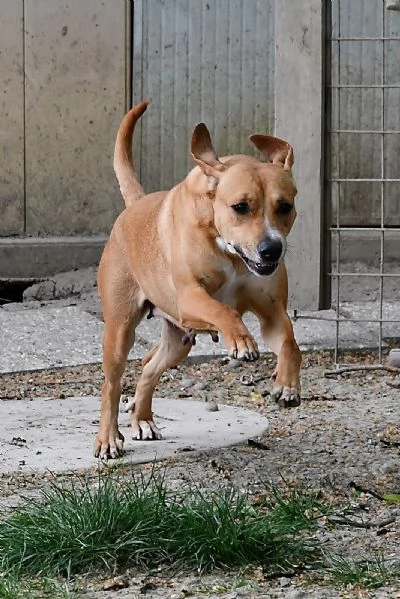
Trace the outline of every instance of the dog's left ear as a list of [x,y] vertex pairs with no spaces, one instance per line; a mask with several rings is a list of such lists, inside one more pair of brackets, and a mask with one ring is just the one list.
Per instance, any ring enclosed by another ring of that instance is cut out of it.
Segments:
[[290,171],[294,163],[293,147],[283,140],[273,136],[255,134],[250,136],[250,141],[265,155],[268,160],[274,164],[281,166],[286,170]]
[[191,154],[194,160],[199,166],[206,176],[214,178],[218,183],[221,173],[227,168],[224,164],[220,162],[213,147],[208,129],[204,123],[200,123],[195,128],[192,135],[191,146]]

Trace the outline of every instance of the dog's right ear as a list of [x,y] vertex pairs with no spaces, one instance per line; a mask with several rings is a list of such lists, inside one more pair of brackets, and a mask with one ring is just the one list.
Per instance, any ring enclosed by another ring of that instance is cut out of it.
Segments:
[[250,136],[250,140],[264,155],[268,160],[274,164],[281,166],[286,170],[290,171],[294,163],[293,148],[288,142],[273,136],[265,135],[255,134]]
[[213,147],[208,129],[204,123],[200,123],[195,128],[192,135],[191,146],[191,154],[194,160],[198,165],[207,177],[211,177],[218,182],[221,174],[227,168],[224,164],[220,162]]

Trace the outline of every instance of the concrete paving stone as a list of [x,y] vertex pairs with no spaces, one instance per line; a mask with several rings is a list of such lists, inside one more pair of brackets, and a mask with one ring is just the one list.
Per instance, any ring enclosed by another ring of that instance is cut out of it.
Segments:
[[[89,396],[63,399],[42,398],[30,400],[0,400],[0,418],[3,424],[0,440],[0,473],[17,471],[24,472],[48,470],[58,472],[89,468],[99,463],[92,455],[93,442],[97,433],[100,402],[98,397]],[[258,413],[242,408],[220,405],[218,411],[210,412],[204,402],[185,400],[154,399],[154,419],[161,430],[164,438],[158,441],[135,441],[131,439],[129,417],[126,413],[120,414],[120,430],[124,434],[126,452],[122,460],[128,463],[144,463],[166,458],[181,452],[203,450],[228,446],[246,442],[248,438],[261,435],[268,427],[268,420]]]
[[[379,346],[379,329],[380,307],[379,302],[343,302],[340,306],[340,318],[344,320],[339,323],[339,348],[344,349],[373,349]],[[336,310],[331,309],[317,312],[302,312],[299,319],[294,324],[295,335],[301,350],[331,349],[335,347],[336,339]],[[400,338],[400,302],[385,301],[382,310],[382,319],[396,321],[382,325],[382,339],[395,339]],[[364,320],[368,322],[352,322],[352,319]],[[381,346],[386,347],[385,340]]]
[[0,327],[4,341],[0,348],[0,372],[12,372],[62,366],[69,366],[86,363],[97,362],[101,360],[101,342],[103,325],[98,319],[74,306],[70,306],[62,308],[50,308],[30,309],[13,312],[5,310],[0,310]]
[[[54,307],[45,306],[41,308],[28,308],[16,311],[0,310],[0,327],[4,341],[0,348],[0,372],[11,372],[101,362],[103,325],[102,321],[78,306]],[[313,313],[302,313],[294,325],[296,338],[302,350],[332,349],[335,345],[336,333],[335,310],[327,310]],[[346,349],[373,348],[379,345],[379,328],[377,323],[369,322],[357,323],[345,321],[339,325],[340,348]],[[129,355],[130,359],[139,358],[158,341],[161,329],[159,318],[144,319],[137,329],[135,346]],[[208,334],[197,335],[196,344],[189,355],[195,358],[226,356],[227,352],[222,339],[219,343],[214,343]],[[379,319],[379,304],[375,303],[343,304],[341,306],[341,316],[345,319],[357,318],[375,320]],[[383,317],[398,321],[398,325],[394,323],[383,325],[383,338],[400,337],[400,305],[396,302],[388,302],[384,304]],[[261,350],[267,350],[260,337],[257,319],[251,315],[246,315],[244,320],[259,344]]]

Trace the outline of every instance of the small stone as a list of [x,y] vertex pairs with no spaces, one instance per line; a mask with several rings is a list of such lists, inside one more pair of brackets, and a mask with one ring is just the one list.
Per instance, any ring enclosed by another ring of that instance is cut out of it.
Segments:
[[388,360],[389,364],[391,367],[400,368],[400,348],[394,348],[396,349],[391,349],[389,353]]
[[399,466],[398,462],[394,460],[390,461],[388,461],[383,463],[381,466],[381,471],[384,475],[387,474],[395,474],[398,472]]
[[307,591],[305,591],[301,589],[291,589],[286,592],[285,597],[287,599],[304,599],[308,596],[306,592]]
[[194,384],[194,380],[190,378],[184,378],[180,381],[180,385],[179,385],[181,389],[186,389],[192,387]]
[[130,587],[129,586],[129,581],[127,577],[123,576],[119,576],[108,580],[104,582],[102,586],[102,590],[104,590],[108,591],[121,589]]
[[207,389],[208,385],[206,381],[200,381],[195,384],[194,383],[193,390],[196,391],[202,391]]
[[279,578],[279,583],[281,587],[286,587],[291,585],[291,579],[287,577],[283,577]]
[[236,369],[241,366],[241,362],[238,360],[233,358],[231,359],[230,359],[227,365],[230,369]]
[[214,412],[219,411],[219,408],[216,402],[212,401],[208,401],[207,403],[206,401],[206,409],[211,412]]

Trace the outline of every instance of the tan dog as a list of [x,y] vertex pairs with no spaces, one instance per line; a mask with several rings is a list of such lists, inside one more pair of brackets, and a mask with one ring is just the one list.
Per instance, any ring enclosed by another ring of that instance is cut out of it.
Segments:
[[264,342],[278,355],[272,396],[281,406],[294,406],[300,403],[299,373],[301,357],[287,312],[287,274],[283,259],[286,248],[286,238],[295,219],[294,201],[296,189],[292,179],[293,150],[288,143],[272,136],[254,135],[249,138],[272,163],[265,163],[253,157],[240,155],[218,159],[205,124],[197,125],[192,135],[191,154],[197,165],[184,180],[168,192],[157,192],[145,196],[132,167],[132,137],[136,122],[145,111],[149,103],[143,102],[128,112],[121,124],[116,141],[114,166],[126,207],[115,223],[99,265],[98,282],[105,323],[103,368],[105,379],[102,390],[100,429],[95,444],[95,456],[116,458],[122,453],[124,439],[118,428],[118,416],[122,377],[128,354],[134,342],[135,329],[144,316],[162,316],[162,333],[160,341],[143,359],[143,372],[138,382],[134,399],[131,404],[133,437],[137,439],[162,438],[152,416],[152,396],[159,378],[166,369],[178,363],[190,352],[196,332],[209,331],[214,339],[221,333],[231,357],[248,360],[256,359],[259,355],[256,343],[241,319],[244,312],[251,311],[258,317]]

